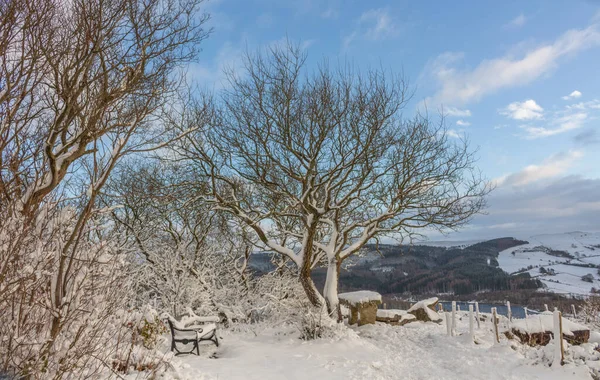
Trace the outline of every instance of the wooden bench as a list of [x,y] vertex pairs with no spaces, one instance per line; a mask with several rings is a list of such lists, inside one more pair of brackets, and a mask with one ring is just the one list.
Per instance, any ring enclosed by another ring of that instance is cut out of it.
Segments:
[[[199,343],[203,341],[211,341],[219,348],[219,341],[216,332],[216,322],[219,321],[218,317],[195,317],[189,318],[184,322],[179,322],[174,318],[169,315],[166,319],[171,332],[171,351],[177,355],[195,353],[199,356]],[[191,350],[185,351],[177,347],[177,343],[186,346],[192,344]]]

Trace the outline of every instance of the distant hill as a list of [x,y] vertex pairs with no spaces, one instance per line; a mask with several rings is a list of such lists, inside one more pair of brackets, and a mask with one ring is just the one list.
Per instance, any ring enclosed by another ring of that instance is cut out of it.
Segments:
[[[528,241],[505,237],[485,241],[443,242],[422,243],[418,245],[366,245],[359,254],[345,261],[340,276],[340,291],[374,290],[386,295],[416,296],[430,294],[460,296],[466,297],[485,293],[489,294],[522,291],[529,294],[544,291],[573,296],[587,295],[600,288],[600,275],[597,269],[600,265],[600,233],[571,232],[566,234],[532,236]],[[250,265],[258,274],[274,270],[270,253],[264,252],[252,255]],[[313,279],[320,290],[324,284],[326,268],[316,268],[313,273]]]
[[[512,238],[499,238],[463,247],[447,247],[420,245],[378,245],[366,245],[360,257],[349,259],[340,275],[340,290],[345,291],[364,289],[374,290],[384,294],[438,294],[451,293],[457,295],[471,294],[475,292],[529,289],[536,289],[542,287],[542,283],[534,279],[527,273],[510,276],[499,267],[497,258],[500,251],[529,243]],[[319,288],[325,281],[325,268],[319,268],[314,271],[313,279]]]
[[500,268],[513,275],[528,274],[533,278],[541,281],[546,289],[552,292],[574,296],[585,296],[597,292],[600,288],[600,276],[597,269],[600,265],[600,233],[590,233],[577,231],[560,234],[551,234],[531,236],[528,244],[510,248],[500,252],[498,259]]

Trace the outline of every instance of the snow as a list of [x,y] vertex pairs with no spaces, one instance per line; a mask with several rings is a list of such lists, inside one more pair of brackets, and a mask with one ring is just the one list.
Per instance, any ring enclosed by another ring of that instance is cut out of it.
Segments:
[[411,314],[404,310],[394,309],[378,309],[377,312],[377,317],[382,318],[387,318],[391,319],[393,318],[400,317],[399,321],[412,320],[416,319],[416,317],[412,314]]
[[[596,268],[576,266],[589,264],[600,265],[600,233],[572,232],[562,234],[533,236],[527,239],[530,243],[505,250],[499,253],[498,261],[500,268],[511,274],[525,270],[532,276],[543,282],[547,291],[575,296],[590,296],[592,287],[600,288],[600,279]],[[567,252],[575,258],[554,256],[546,253],[544,247],[554,250]],[[582,275],[591,274],[595,277],[592,283],[581,280]],[[547,270],[553,270],[554,274],[545,274],[540,272],[541,267]]]
[[431,323],[415,322],[399,327],[381,323],[357,327],[345,328],[334,338],[305,341],[300,340],[294,328],[289,326],[268,327],[261,331],[225,331],[221,338],[222,346],[218,349],[213,346],[203,346],[200,357],[193,355],[175,357],[172,362],[172,369],[161,378],[168,379],[190,380],[194,379],[207,380],[226,379],[230,380],[321,379],[341,380],[364,379],[391,380],[400,378],[409,380],[434,379],[474,379],[509,380],[530,379],[559,380],[592,379],[588,367],[593,366],[600,355],[588,343],[573,351],[573,357],[587,356],[593,358],[585,364],[568,358],[566,366],[551,366],[553,344],[543,347],[533,348],[513,343],[501,335],[501,343],[494,346],[490,323],[484,323],[481,330],[475,330],[475,338],[478,344],[470,344],[467,319],[462,317],[458,325],[460,337],[448,337],[445,333],[445,326]]
[[[525,319],[514,319],[510,327],[527,334],[553,331],[554,322],[553,312],[549,313],[544,313],[539,315],[531,316]],[[569,335],[573,335],[573,331],[588,330],[588,328],[563,317],[562,322],[563,334]]]
[[368,291],[362,290],[364,291],[359,291],[343,293],[338,294],[338,298],[347,302],[353,305],[359,305],[357,304],[373,301],[377,301],[381,302],[382,298],[380,294],[376,292],[372,291]]
[[187,326],[198,323],[202,324],[203,323],[207,323],[211,322],[216,323],[220,322],[220,318],[217,316],[184,316],[181,322],[186,326]]
[[600,247],[593,247],[600,244],[600,232],[591,233],[578,231],[561,234],[549,234],[532,236],[529,241],[534,243],[537,245],[541,245],[553,248],[553,249],[565,251],[576,257],[580,257],[584,255],[600,256]]
[[371,268],[372,271],[378,271],[384,273],[388,273],[393,271],[394,269],[394,267],[390,266],[376,266]]
[[433,298],[426,299],[418,302],[413,305],[408,311],[409,313],[415,311],[419,309],[423,309],[427,314],[429,318],[433,321],[439,321],[442,319],[437,312],[433,311],[429,306],[434,304],[439,301],[437,297],[433,297]]
[[393,318],[399,316],[408,314],[407,313],[407,311],[403,310],[395,309],[378,309],[377,312],[377,317],[388,318]]
[[[527,252],[522,251],[524,247],[531,248],[529,244],[524,246],[520,246],[508,249],[500,252],[498,259],[499,266],[508,273],[514,273],[519,271],[524,268],[526,268],[531,265],[537,267],[533,270],[539,272],[539,267],[542,266],[546,267],[556,261],[558,258],[554,256],[551,256],[541,251]],[[512,252],[516,252],[513,256]]]

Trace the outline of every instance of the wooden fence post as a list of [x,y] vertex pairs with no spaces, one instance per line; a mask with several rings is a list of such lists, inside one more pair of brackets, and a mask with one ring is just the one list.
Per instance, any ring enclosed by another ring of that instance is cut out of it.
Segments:
[[510,301],[506,301],[507,310],[507,314],[509,322],[512,321],[512,313]]
[[576,318],[577,317],[575,305],[573,303],[571,306],[572,313],[574,318]]
[[548,306],[547,304],[544,304],[545,311],[549,311]]
[[477,328],[480,329],[480,317],[479,306],[478,302],[475,302],[475,306],[477,322]]
[[495,342],[498,343],[499,343],[499,333],[498,329],[497,310],[495,306],[493,309],[492,307],[492,317],[494,328],[495,338]]
[[438,310],[439,312],[443,312],[444,311],[443,309],[443,305],[440,303],[438,303]]
[[528,311],[527,307],[524,307],[525,318],[528,318]]
[[452,335],[454,336],[456,333],[456,310],[457,304],[456,306],[456,301],[452,301]]
[[451,321],[451,317],[449,312],[446,312],[445,315],[447,330],[447,334],[448,336],[452,336],[452,330]]
[[469,305],[469,324],[470,338],[473,343],[474,341],[474,330],[473,311],[473,305]]
[[554,318],[553,319],[554,324],[553,333],[554,340],[555,344],[554,359],[553,365],[557,364],[564,365],[564,348],[563,344],[562,323],[562,316],[560,311],[555,310],[553,314]]

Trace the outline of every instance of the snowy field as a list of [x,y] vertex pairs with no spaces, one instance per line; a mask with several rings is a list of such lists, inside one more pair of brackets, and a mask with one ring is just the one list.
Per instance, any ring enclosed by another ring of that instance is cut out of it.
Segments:
[[576,257],[581,258],[587,256],[593,256],[597,258],[594,263],[600,264],[600,232],[593,233],[581,232],[569,232],[571,233],[557,234],[549,234],[532,236],[528,241],[534,245],[542,245],[554,249],[568,252]]
[[[553,344],[544,347],[532,348],[508,340],[503,337],[500,344],[493,344],[492,323],[482,323],[481,329],[476,331],[476,344],[469,342],[466,313],[458,323],[457,330],[462,336],[449,337],[443,324],[417,322],[402,326],[392,326],[380,323],[358,327],[346,328],[341,326],[333,338],[305,341],[299,340],[297,331],[292,327],[263,328],[253,327],[252,331],[222,332],[222,345],[219,349],[209,346],[205,347],[200,357],[194,355],[182,356],[173,359],[173,369],[164,375],[166,379],[235,380],[239,379],[258,380],[291,379],[439,379],[546,379],[550,380],[591,379],[590,370],[600,357],[600,353],[594,351],[597,343],[589,343],[575,348],[568,346],[565,367],[552,366]],[[588,357],[587,365],[579,357]]]
[[[589,295],[592,288],[600,289],[600,277],[596,268],[587,268],[569,264],[587,264],[600,265],[600,233],[571,232],[563,234],[547,235],[538,235],[525,239],[531,243],[501,251],[498,260],[500,267],[508,273],[514,273],[530,266],[534,267],[527,270],[532,276],[541,280],[546,286],[546,290],[557,293],[579,295],[584,296]],[[553,250],[567,252],[575,258],[561,257],[548,254],[545,250],[539,247],[543,247]],[[581,280],[581,277],[590,273],[594,278],[592,283]],[[544,274],[540,272],[541,266],[547,270],[553,270],[554,274]]]

